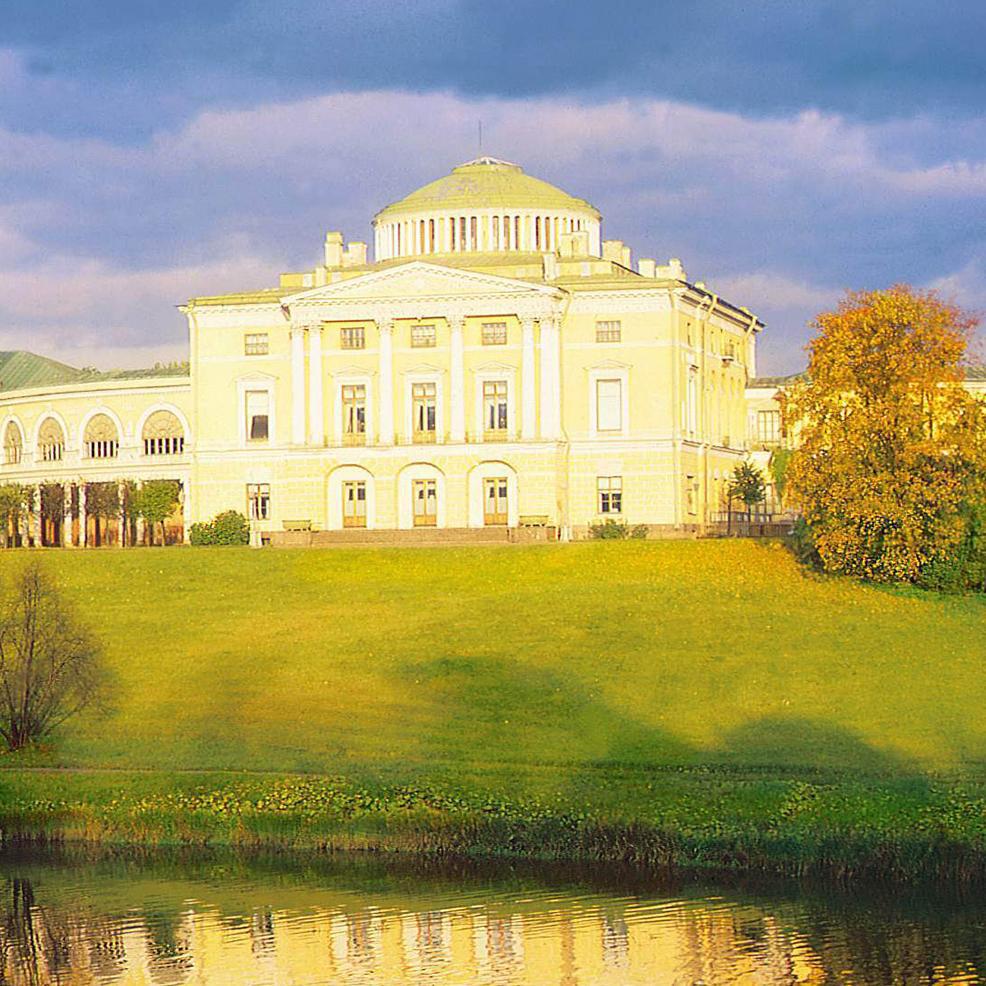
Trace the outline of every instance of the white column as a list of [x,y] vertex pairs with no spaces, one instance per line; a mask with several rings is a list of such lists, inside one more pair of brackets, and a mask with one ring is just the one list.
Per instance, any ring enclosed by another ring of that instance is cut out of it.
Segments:
[[394,445],[393,393],[392,319],[377,319],[379,334],[379,440],[381,445]]
[[312,325],[309,330],[309,419],[310,441],[313,446],[320,447],[324,445],[324,416],[322,374],[322,325]]
[[555,317],[541,318],[540,325],[541,388],[541,437],[553,439],[560,437],[560,378],[558,325]]
[[292,437],[292,444],[303,445],[305,441],[305,391],[304,368],[304,330],[300,327],[292,327],[290,331],[291,351]]
[[71,535],[72,531],[71,500],[71,484],[63,484],[63,515],[61,537],[61,547],[71,547],[72,543]]
[[463,329],[464,325],[463,315],[449,316],[450,332],[450,438],[453,443],[465,442],[464,357]]
[[534,319],[525,317],[522,322],[522,356],[521,379],[522,396],[521,405],[521,439],[530,441],[536,437],[537,429],[536,421],[535,340]]

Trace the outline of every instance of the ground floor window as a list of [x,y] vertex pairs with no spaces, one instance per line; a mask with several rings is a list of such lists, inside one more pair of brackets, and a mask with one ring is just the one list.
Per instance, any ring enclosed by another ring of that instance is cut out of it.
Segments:
[[412,481],[413,521],[415,527],[424,526],[437,526],[437,479],[423,479]]
[[365,528],[367,524],[366,517],[366,481],[347,481],[342,484],[343,502],[343,528]]
[[602,514],[622,514],[622,477],[616,476],[614,477],[597,477],[597,490],[598,512]]
[[508,479],[504,477],[484,478],[484,523],[488,526],[505,526],[508,522]]
[[270,515],[270,484],[247,484],[248,515],[251,520],[268,520]]

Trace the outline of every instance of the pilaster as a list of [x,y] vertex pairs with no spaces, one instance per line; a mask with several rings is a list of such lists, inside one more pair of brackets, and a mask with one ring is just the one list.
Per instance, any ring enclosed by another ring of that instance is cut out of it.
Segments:
[[534,318],[524,318],[522,322],[521,411],[521,440],[533,440],[537,433],[536,410],[536,390],[535,367],[536,363]]
[[309,341],[309,419],[310,441],[313,446],[320,447],[324,445],[325,438],[324,431],[323,381],[322,366],[322,326],[318,324],[310,327],[308,331]]
[[291,383],[292,419],[291,442],[296,445],[304,445],[305,437],[305,416],[304,341],[305,329],[299,326],[293,326],[290,330],[291,362]]
[[393,387],[393,320],[389,317],[381,317],[376,320],[379,333],[379,441],[381,445],[394,445]]
[[450,327],[450,438],[453,443],[465,442],[464,347],[463,335],[465,318],[460,315],[451,315],[448,319]]
[[547,316],[540,320],[541,393],[541,438],[556,439],[560,437],[560,363],[558,321],[556,316]]

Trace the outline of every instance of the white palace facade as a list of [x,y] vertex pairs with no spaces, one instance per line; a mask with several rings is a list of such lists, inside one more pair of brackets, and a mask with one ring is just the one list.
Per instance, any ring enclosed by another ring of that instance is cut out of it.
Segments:
[[410,537],[518,539],[585,536],[590,526],[609,519],[647,527],[652,536],[701,532],[721,506],[726,479],[750,448],[746,387],[755,372],[755,340],[763,325],[753,314],[687,277],[680,261],[637,260],[621,241],[601,239],[601,216],[593,206],[494,158],[479,158],[386,207],[373,220],[373,259],[366,244],[329,232],[319,264],[259,290],[191,299],[182,308],[190,330],[188,366],[133,373],[88,373],[27,353],[0,353],[1,483],[27,483],[39,491],[29,540],[46,544],[91,544],[119,539],[119,529],[86,518],[95,485],[172,478],[183,487],[181,517],[173,519],[172,533],[231,509],[249,515],[259,538],[277,543],[318,543]]

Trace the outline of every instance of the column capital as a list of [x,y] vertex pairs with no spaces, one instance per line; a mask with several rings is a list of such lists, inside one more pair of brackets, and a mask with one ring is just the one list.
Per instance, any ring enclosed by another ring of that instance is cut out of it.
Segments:
[[467,316],[461,312],[452,312],[445,316],[450,328],[462,331],[464,327]]

